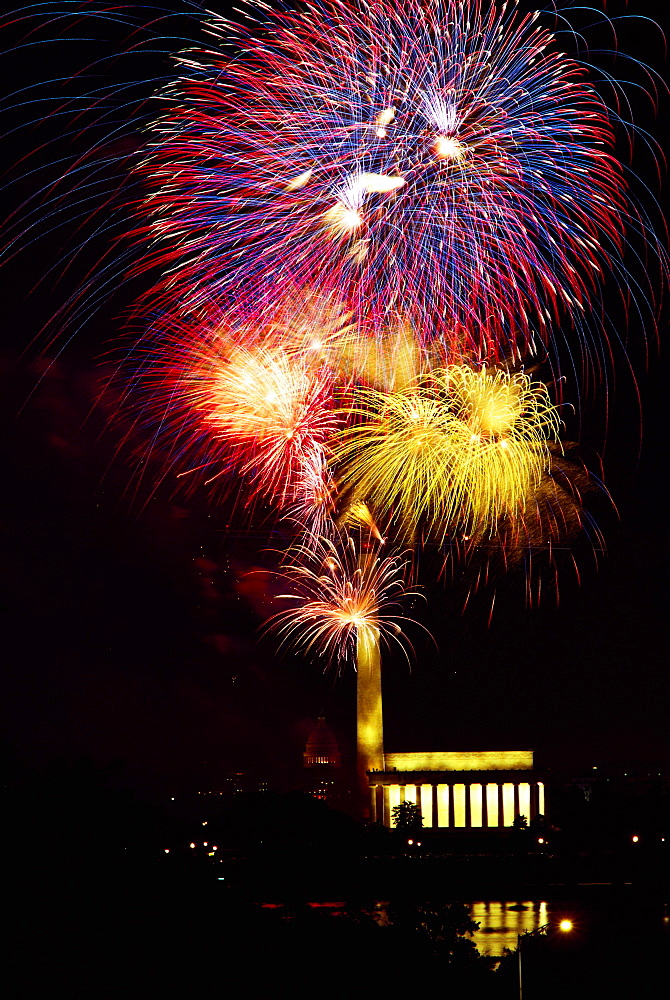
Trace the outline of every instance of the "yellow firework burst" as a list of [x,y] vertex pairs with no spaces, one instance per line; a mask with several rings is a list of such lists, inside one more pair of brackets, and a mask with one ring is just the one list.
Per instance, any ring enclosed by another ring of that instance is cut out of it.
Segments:
[[459,528],[481,536],[493,533],[500,519],[522,516],[526,503],[531,502],[549,463],[548,440],[557,433],[559,421],[545,386],[523,374],[455,366],[434,372],[400,392],[362,391],[348,416],[347,425],[332,443],[342,485],[357,499],[364,500],[382,520],[386,519],[408,536],[419,528],[440,542]]
[[481,535],[492,534],[501,518],[515,519],[522,517],[528,504],[532,504],[550,462],[548,441],[558,435],[559,423],[558,410],[552,405],[546,386],[522,373],[510,373],[499,370],[475,369],[461,365],[450,367],[434,374],[435,385],[457,420],[451,427],[451,452],[450,481],[453,509],[460,510],[463,523],[468,531]]
[[420,386],[395,393],[387,393],[371,389],[362,390],[357,396],[357,404],[349,412],[355,419],[331,442],[342,486],[350,491],[357,500],[367,502],[382,519],[390,519],[403,534],[411,535],[419,520],[432,526],[450,503],[449,477],[451,428],[456,420],[437,394],[427,394]]
[[501,369],[474,368],[464,365],[453,365],[434,373],[434,379],[448,398],[449,406],[453,413],[469,425],[472,433],[489,440],[522,440],[538,444],[557,436],[560,423],[556,408],[552,405],[546,386],[523,373],[510,373]]

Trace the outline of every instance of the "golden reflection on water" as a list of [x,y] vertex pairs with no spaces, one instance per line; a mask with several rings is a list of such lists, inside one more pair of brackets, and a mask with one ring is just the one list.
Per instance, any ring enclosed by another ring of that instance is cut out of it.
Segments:
[[535,930],[548,922],[549,918],[548,904],[543,901],[516,902],[512,901],[486,901],[468,903],[471,917],[481,925],[471,936],[481,955],[492,957],[502,957],[505,948],[512,950],[516,949],[518,935]]

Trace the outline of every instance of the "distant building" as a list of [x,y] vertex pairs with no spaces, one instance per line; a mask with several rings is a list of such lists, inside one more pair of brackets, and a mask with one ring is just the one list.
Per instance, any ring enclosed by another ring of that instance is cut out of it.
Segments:
[[303,757],[304,767],[309,768],[321,767],[336,768],[341,767],[341,756],[336,738],[332,732],[326,724],[324,716],[319,716],[316,727],[312,730],[308,739]]
[[541,774],[535,771],[532,751],[509,751],[388,753],[384,751],[381,664],[378,636],[365,634],[359,641],[357,649],[357,784],[359,813],[369,821],[392,826],[392,809],[408,800],[420,806],[424,828],[491,830],[512,827],[517,816],[524,816],[528,822],[545,813],[545,785]]
[[545,783],[540,772],[535,771],[532,751],[453,751],[414,753],[384,753],[384,769],[367,772],[370,794],[369,819],[391,827],[392,809],[400,803],[411,801],[421,809],[424,828],[442,829],[491,830],[513,826],[515,818],[522,815],[530,822],[539,815],[545,815]]
[[222,775],[219,779],[219,788],[197,792],[197,796],[222,796],[229,797],[240,794],[266,792],[270,787],[270,779],[265,775],[256,771],[232,771]]
[[342,807],[346,802],[348,795],[341,772],[341,756],[337,740],[325,721],[324,717],[320,716],[316,726],[310,733],[303,756],[304,779],[303,788],[312,797],[322,800],[335,807]]

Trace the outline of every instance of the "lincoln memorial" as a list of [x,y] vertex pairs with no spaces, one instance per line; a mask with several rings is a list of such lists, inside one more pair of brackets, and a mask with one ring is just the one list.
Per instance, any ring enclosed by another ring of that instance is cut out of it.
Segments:
[[470,830],[512,827],[516,817],[523,815],[529,822],[537,816],[545,814],[545,786],[538,773],[533,770],[533,751],[503,751],[453,752],[384,753],[384,769],[367,771],[370,793],[370,819],[391,827],[392,808],[403,802],[414,802],[421,811],[424,828],[460,828]]

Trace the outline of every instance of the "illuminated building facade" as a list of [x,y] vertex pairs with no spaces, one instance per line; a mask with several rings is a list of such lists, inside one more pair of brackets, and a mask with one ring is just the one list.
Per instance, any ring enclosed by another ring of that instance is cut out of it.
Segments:
[[523,815],[530,824],[537,816],[546,816],[545,785],[542,774],[534,771],[533,751],[464,751],[397,753],[384,752],[381,668],[378,636],[367,636],[365,629],[359,635],[357,674],[357,768],[360,809],[365,820],[392,826],[392,808],[405,802],[415,803],[420,809],[425,829],[495,830],[513,826],[516,818]]
[[384,753],[384,770],[368,771],[370,797],[369,820],[391,826],[392,808],[404,802],[414,802],[421,810],[424,828],[435,829],[491,830],[512,827],[517,816],[524,816],[528,822],[545,813],[545,783],[534,769],[532,751],[483,751],[465,752]]
[[359,630],[357,645],[357,772],[358,792],[361,802],[365,803],[368,785],[367,774],[371,771],[384,770],[382,688],[381,677],[381,661],[379,645],[379,636],[370,629],[364,628]]

